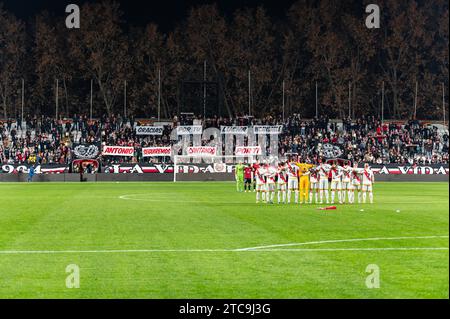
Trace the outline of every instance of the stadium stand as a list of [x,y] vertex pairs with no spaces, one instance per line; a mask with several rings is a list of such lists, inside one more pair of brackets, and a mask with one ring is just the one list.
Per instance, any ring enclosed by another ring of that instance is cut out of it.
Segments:
[[[0,164],[18,164],[34,162],[41,164],[69,164],[73,159],[73,143],[87,144],[94,143],[119,146],[132,146],[137,150],[143,147],[160,146],[171,146],[170,132],[174,126],[200,124],[204,128],[226,126],[283,125],[283,132],[279,141],[279,151],[282,156],[288,153],[297,153],[306,162],[315,162],[323,156],[324,146],[329,144],[337,146],[342,150],[340,157],[356,162],[366,162],[376,164],[448,164],[448,154],[449,140],[448,129],[441,124],[435,124],[413,120],[405,121],[387,121],[383,123],[377,118],[372,116],[353,119],[331,120],[324,116],[310,120],[302,119],[297,113],[283,120],[279,117],[269,116],[258,119],[249,117],[223,118],[219,117],[209,118],[204,121],[198,117],[177,117],[165,122],[163,135],[159,136],[137,136],[134,128],[140,125],[140,121],[133,118],[123,118],[119,116],[104,117],[90,121],[86,115],[75,115],[70,119],[58,120],[48,117],[28,116],[25,121],[15,120],[0,121]],[[137,151],[133,157],[104,157],[101,161],[106,164],[125,162],[142,162],[155,161],[155,158],[141,158],[141,152]],[[210,141],[204,139],[205,144]]]

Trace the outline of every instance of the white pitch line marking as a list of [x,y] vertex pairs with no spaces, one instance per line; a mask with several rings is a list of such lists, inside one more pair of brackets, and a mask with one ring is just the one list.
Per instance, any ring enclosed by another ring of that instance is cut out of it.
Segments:
[[132,249],[130,250],[34,250],[22,251],[20,250],[0,251],[0,254],[66,254],[64,253],[70,254],[74,254],[78,253],[82,254],[87,253],[94,253],[92,254],[99,253],[147,253],[170,252],[228,252],[234,250],[224,249]]
[[390,240],[413,239],[447,238],[450,236],[417,236],[415,237],[398,237],[351,239],[341,240],[314,241],[312,242],[296,243],[255,247],[236,249],[139,249],[117,250],[8,250],[0,251],[0,254],[11,254],[67,254],[110,253],[168,253],[213,252],[270,252],[293,251],[313,252],[328,251],[396,251],[419,250],[448,250],[448,247],[389,247],[367,248],[284,248],[275,248],[280,247],[299,245],[307,245],[329,243],[362,241],[379,240]]
[[185,253],[208,252],[292,252],[296,251],[303,252],[312,252],[355,251],[398,251],[421,250],[448,250],[450,249],[447,247],[386,247],[376,248],[311,248],[297,249],[293,248],[281,249],[283,248],[249,250],[233,249],[170,249],[126,250],[58,250],[50,251],[52,250],[20,251],[0,251],[0,254],[6,255],[39,254],[92,254],[125,253]]
[[247,250],[237,250],[243,252],[274,252],[287,251],[291,252],[298,251],[306,252],[311,251],[311,252],[330,251],[396,251],[419,250],[449,250],[448,247],[394,247],[384,247],[386,248],[380,247],[382,248],[309,248],[311,249],[306,248],[304,249],[300,248],[296,249],[297,248],[277,249],[269,249]]
[[[210,201],[202,200],[177,200],[173,198],[173,194],[168,195],[166,196],[151,198],[134,198],[129,196],[131,196],[144,195],[142,194],[134,194],[136,195],[130,194],[132,195],[123,195],[118,197],[119,199],[124,200],[136,201],[155,202],[166,202],[166,204],[169,200],[169,204],[177,205],[194,204],[211,204],[211,202]],[[253,204],[256,205],[255,203],[237,202],[229,202],[223,203],[219,202],[215,202],[215,204],[222,205],[238,204],[241,205]],[[269,205],[266,206],[269,207]]]
[[281,244],[271,245],[259,246],[237,249],[243,251],[252,250],[267,249],[281,247],[300,246],[318,244],[334,243],[349,242],[371,241],[392,240],[399,240],[418,239],[422,239],[445,238],[449,238],[448,234],[443,236],[424,236],[402,237],[385,237],[367,238],[345,239],[335,240],[315,241],[299,243],[295,243]]
[[171,203],[181,204],[192,203],[200,203],[205,204],[210,202],[204,201],[200,201],[184,200],[180,201],[174,200],[173,195],[172,193],[165,193],[165,195],[161,197],[160,198],[161,193],[158,193],[159,199],[158,197],[152,198],[133,198],[133,196],[146,195],[144,194],[137,194],[123,195],[118,197],[119,199],[124,200],[138,201],[157,202],[166,202],[169,200],[168,197],[171,197],[170,200]]

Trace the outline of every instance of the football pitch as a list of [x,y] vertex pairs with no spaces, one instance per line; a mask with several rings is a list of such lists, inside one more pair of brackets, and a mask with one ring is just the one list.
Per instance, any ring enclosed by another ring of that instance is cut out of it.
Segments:
[[[449,298],[449,183],[377,183],[374,187],[374,204],[337,205],[337,211],[317,211],[318,205],[283,205],[255,204],[255,193],[237,193],[233,183],[219,182],[198,182],[158,183],[0,183],[0,298],[337,298]],[[72,274],[73,264],[79,271],[79,288],[67,288],[67,277]],[[374,286],[370,278],[376,274],[380,285]]]

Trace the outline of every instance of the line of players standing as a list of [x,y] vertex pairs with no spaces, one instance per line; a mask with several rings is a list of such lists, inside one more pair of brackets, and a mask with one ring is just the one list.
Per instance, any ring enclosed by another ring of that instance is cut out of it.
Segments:
[[353,166],[345,164],[342,166],[334,164],[329,164],[321,162],[317,165],[294,162],[283,162],[273,165],[267,163],[261,164],[257,160],[252,166],[250,164],[243,168],[244,178],[244,188],[245,192],[249,191],[253,188],[256,193],[256,202],[274,203],[275,199],[275,192],[277,195],[277,204],[287,204],[291,203],[292,194],[294,194],[294,202],[302,204],[312,203],[321,204],[325,203],[330,204],[334,204],[336,199],[339,204],[343,204],[347,202],[351,204],[355,203],[357,198],[358,203],[366,203],[367,195],[369,198],[369,202],[373,204],[373,193],[372,186],[374,182],[374,175],[372,170],[366,162],[363,168],[358,168],[357,163]]

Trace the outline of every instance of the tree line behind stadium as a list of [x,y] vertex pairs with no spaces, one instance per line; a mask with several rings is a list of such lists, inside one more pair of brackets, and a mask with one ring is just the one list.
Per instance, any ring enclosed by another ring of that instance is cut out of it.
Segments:
[[[297,1],[287,10],[283,19],[274,19],[263,6],[237,10],[228,16],[212,3],[191,8],[186,17],[169,31],[163,31],[156,25],[134,26],[124,21],[119,3],[105,1],[84,4],[81,8],[81,29],[67,30],[64,21],[66,14],[42,12],[27,21],[20,20],[0,4],[0,57],[0,114],[4,119],[19,117],[23,114],[58,115],[68,116],[74,113],[89,113],[91,105],[94,116],[117,113],[141,117],[160,116],[165,119],[184,111],[200,114],[230,116],[249,114],[256,116],[280,111],[284,101],[286,115],[301,111],[308,117],[316,116],[316,99],[319,113],[341,118],[349,113],[353,117],[371,113],[380,115],[383,102],[385,118],[410,118],[413,114],[422,119],[441,119],[448,88],[448,0],[411,1],[379,0],[381,23],[380,29],[367,29],[364,22],[366,15],[360,1]],[[207,92],[204,100],[204,85]]]

